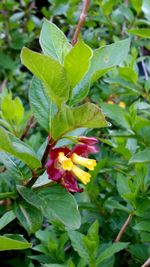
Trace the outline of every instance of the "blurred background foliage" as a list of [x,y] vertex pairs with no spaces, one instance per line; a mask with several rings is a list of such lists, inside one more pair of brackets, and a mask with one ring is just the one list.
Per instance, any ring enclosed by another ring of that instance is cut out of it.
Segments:
[[[107,129],[92,131],[88,134],[99,137],[99,145],[100,153],[95,156],[99,164],[93,172],[92,180],[83,193],[75,195],[79,205],[79,209],[82,215],[82,225],[77,233],[68,232],[57,222],[50,226],[45,222],[43,229],[28,237],[21,226],[17,225],[16,221],[6,227],[8,232],[15,233],[21,232],[29,240],[34,243],[33,249],[20,252],[0,252],[1,267],[20,266],[24,267],[45,266],[66,266],[71,267],[76,266],[81,267],[87,266],[86,259],[91,252],[99,254],[106,248],[109,242],[113,242],[129,214],[133,216],[130,224],[123,236],[121,241],[130,243],[127,249],[100,264],[89,266],[117,267],[122,266],[138,267],[148,258],[150,251],[150,154],[150,80],[149,76],[150,70],[150,0],[124,0],[91,0],[87,18],[82,29],[83,40],[94,49],[127,37],[131,37],[131,45],[130,52],[123,65],[112,70],[93,85],[86,100],[90,100],[101,106],[112,126]],[[22,0],[18,1],[10,0],[0,0],[0,92],[1,106],[0,117],[4,119],[6,123],[5,127],[19,137],[22,132],[30,115],[28,97],[28,91],[32,76],[20,63],[20,50],[25,45],[36,51],[40,51],[38,40],[43,18],[45,17],[55,23],[67,36],[71,40],[81,13],[82,1],[74,0],[49,0],[38,1]],[[36,151],[45,139],[46,133],[35,123],[27,141]],[[11,109],[11,115],[3,107],[4,100]],[[81,245],[79,232],[85,235],[85,242]],[[26,177],[29,177],[29,170],[24,170],[24,166],[20,166]],[[2,204],[0,211],[3,215],[4,208]],[[89,228],[92,224],[93,226],[91,236]],[[15,114],[15,106],[19,111]],[[97,241],[98,232],[99,236]]]

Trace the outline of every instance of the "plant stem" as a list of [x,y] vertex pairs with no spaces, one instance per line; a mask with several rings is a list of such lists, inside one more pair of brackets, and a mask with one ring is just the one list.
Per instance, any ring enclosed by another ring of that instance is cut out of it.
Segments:
[[27,136],[30,129],[32,127],[35,125],[34,118],[32,115],[27,122],[25,129],[20,138],[20,140],[22,140],[23,141],[26,137]]
[[81,14],[78,22],[77,27],[72,39],[71,44],[74,46],[76,43],[78,39],[78,37],[81,31],[81,29],[85,21],[87,15],[87,11],[89,7],[90,3],[90,0],[83,0],[83,6]]
[[146,261],[141,267],[146,267],[150,266],[150,256]]
[[129,215],[125,222],[121,228],[115,240],[115,242],[120,242],[120,241],[122,237],[122,236],[126,230],[129,224],[132,219],[132,215],[130,213]]

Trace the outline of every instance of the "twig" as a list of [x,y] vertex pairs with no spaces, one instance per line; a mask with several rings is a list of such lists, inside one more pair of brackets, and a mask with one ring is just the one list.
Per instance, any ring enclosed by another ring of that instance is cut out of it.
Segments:
[[132,219],[132,215],[130,214],[125,222],[121,228],[115,240],[115,242],[120,242],[120,241],[122,237],[122,236],[126,230],[129,224]]
[[78,39],[78,37],[81,31],[81,29],[85,21],[87,15],[87,11],[89,7],[90,3],[90,0],[83,0],[83,6],[82,10],[78,23],[77,27],[72,39],[71,44],[74,46],[76,43]]
[[[124,37],[126,29],[126,21],[125,19],[122,25],[121,36]],[[128,0],[124,0],[124,4],[127,8],[128,6]]]
[[150,256],[146,261],[141,267],[146,267],[150,266]]
[[23,140],[25,139],[28,134],[30,128],[34,126],[35,125],[34,118],[32,115],[27,122],[27,124],[24,131],[21,136],[20,139]]
[[3,79],[5,80],[0,84],[0,94],[6,86],[7,82],[7,79]]

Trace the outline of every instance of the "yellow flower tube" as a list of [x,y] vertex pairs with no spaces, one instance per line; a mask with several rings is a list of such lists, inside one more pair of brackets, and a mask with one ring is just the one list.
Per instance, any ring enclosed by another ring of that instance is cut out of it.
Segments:
[[73,163],[78,164],[87,168],[90,170],[94,170],[94,168],[96,165],[96,160],[92,159],[85,158],[76,154],[77,153],[73,153],[73,155],[71,157]]
[[86,185],[89,181],[90,182],[91,175],[88,173],[79,168],[78,166],[74,165],[73,166],[73,167],[71,171],[82,183]]

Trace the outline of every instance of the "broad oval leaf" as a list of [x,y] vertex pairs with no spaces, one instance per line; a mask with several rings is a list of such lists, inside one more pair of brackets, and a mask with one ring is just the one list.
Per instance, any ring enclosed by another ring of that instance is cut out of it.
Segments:
[[63,63],[63,60],[65,56],[69,51],[71,48],[71,43],[70,45],[65,35],[64,34],[56,25],[49,21],[45,19],[44,19],[39,41],[42,49],[44,53],[45,54],[50,56],[61,63]]
[[71,90],[77,85],[86,73],[88,71],[90,64],[90,60],[93,54],[91,48],[85,44],[82,40],[79,40],[75,45],[66,56],[64,62],[64,67],[66,71],[67,79],[70,86]]
[[0,236],[0,251],[11,250],[18,250],[30,248],[32,247],[32,244],[24,241],[25,242],[9,238],[5,236]]
[[35,169],[39,167],[41,167],[41,163],[39,159],[36,154],[31,147],[26,144],[2,128],[0,126],[0,150],[9,154],[21,160],[29,166],[30,168]]
[[79,213],[77,204],[74,197],[68,192],[65,189],[58,185],[54,186],[52,186],[49,188],[42,189],[38,192],[38,196],[45,202],[45,206],[43,208],[43,215],[51,221],[56,220],[54,219],[58,220],[64,224],[67,228],[72,229],[76,229],[80,227],[81,222],[80,213]]
[[126,248],[129,244],[130,243],[119,242],[118,243],[114,243],[108,248],[101,253],[97,259],[96,262],[97,265],[101,263],[105,260],[109,258],[115,254],[116,253]]
[[40,210],[34,206],[28,203],[23,200],[20,201],[15,203],[14,206],[13,210],[17,218],[20,222],[21,224],[26,230],[29,234],[34,233],[38,230],[39,230],[42,224],[43,218],[42,214]]
[[16,217],[13,211],[9,211],[5,213],[0,219],[0,230],[3,228],[12,221],[16,218]]
[[48,98],[46,91],[46,90],[44,87],[44,86],[40,80],[35,77],[32,80],[31,88],[30,89],[29,94],[29,98],[32,111],[34,116],[42,127],[47,131],[50,131],[51,127],[51,122],[52,118],[56,112],[57,110],[57,108],[53,102],[49,99]]
[[64,102],[68,100],[69,94],[69,88],[67,82],[65,70],[63,66],[57,61],[51,57],[46,55],[41,54],[33,51],[25,47],[22,50],[21,55],[21,59],[23,64],[38,78],[44,83],[44,87],[48,96],[49,96],[51,100],[59,106]]
[[67,133],[74,130],[74,129],[82,127],[93,128],[98,128],[105,127],[109,125],[106,121],[102,111],[99,107],[91,103],[87,103],[80,106],[73,108],[72,108],[68,106],[63,106],[61,110],[54,116],[52,123],[52,136],[55,140],[60,138]]
[[149,163],[150,161],[150,149],[148,148],[142,151],[140,151],[133,155],[129,162],[129,164],[136,163]]
[[135,28],[128,30],[128,34],[129,32],[132,36],[133,35],[143,38],[150,38],[150,29],[146,28]]
[[81,82],[77,85],[73,91],[73,95],[71,101],[73,104],[78,102],[82,100],[88,93],[88,91],[90,84],[97,80],[114,67],[120,65],[126,58],[129,51],[130,43],[130,38],[124,40],[118,41],[112,44],[101,47],[97,49],[93,52],[93,56],[91,60],[91,64],[89,69],[88,71]]

